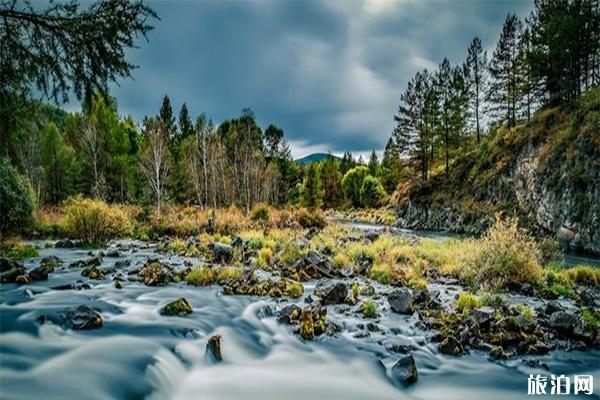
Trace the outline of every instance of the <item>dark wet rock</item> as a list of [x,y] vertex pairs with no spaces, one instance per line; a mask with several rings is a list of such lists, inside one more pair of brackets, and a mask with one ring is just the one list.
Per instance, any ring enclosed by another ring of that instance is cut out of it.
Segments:
[[369,231],[365,233],[364,238],[369,241],[372,242],[376,241],[380,236],[380,233],[376,231]]
[[305,238],[309,240],[311,239],[320,232],[320,228],[314,226],[309,228],[304,236]]
[[392,376],[396,379],[402,382],[407,384],[411,384],[417,381],[418,377],[418,372],[414,358],[412,355],[408,355],[399,359],[391,368]]
[[391,338],[387,339],[383,342],[383,346],[389,351],[397,353],[405,353],[403,354],[409,353],[412,349],[412,345],[410,341],[399,337],[394,337],[396,338]]
[[550,315],[558,311],[564,311],[565,307],[558,301],[549,301],[546,306],[545,311],[545,315]]
[[412,307],[413,297],[412,292],[409,288],[403,287],[391,292],[388,296],[388,301],[392,310],[397,313],[404,314],[412,314],[413,310]]
[[95,266],[89,266],[85,268],[84,268],[81,273],[82,276],[87,277],[94,280],[100,280],[104,278],[104,274],[103,271]]
[[114,283],[114,287],[117,289],[122,289],[123,287],[123,282],[119,280],[115,280]]
[[81,260],[76,261],[70,264],[70,267],[77,267],[82,268],[91,267],[95,266],[96,267],[100,266],[102,262],[102,259],[98,254],[87,259]]
[[360,295],[363,296],[367,296],[369,297],[375,295],[375,290],[373,286],[370,282],[366,282],[365,284],[361,286],[360,291]]
[[29,271],[29,277],[30,277],[32,281],[37,281],[48,280],[48,276],[49,270],[43,266],[39,266]]
[[26,273],[25,268],[20,264],[16,264],[16,266],[7,271],[0,276],[0,281],[3,283],[15,283],[17,278],[21,275],[25,275]]
[[442,341],[439,346],[439,351],[444,354],[455,355],[461,355],[464,353],[464,349],[460,342],[456,338],[449,336]]
[[75,330],[81,330],[96,329],[102,327],[103,321],[100,314],[92,308],[86,305],[79,305],[79,306],[68,309],[66,315],[66,324],[68,328]]
[[230,245],[217,242],[213,242],[211,246],[212,247],[213,261],[221,263],[228,263],[232,261],[233,257],[233,247]]
[[164,306],[162,310],[162,314],[168,316],[184,316],[189,314],[193,312],[192,307],[189,302],[185,298],[181,297],[181,298],[171,302]]
[[543,355],[548,353],[552,350],[551,347],[544,343],[540,341],[537,341],[537,342],[529,346],[527,353],[532,354],[534,354]]
[[209,338],[206,347],[206,356],[213,362],[220,362],[223,360],[221,352],[221,335],[214,335]]
[[366,324],[366,329],[371,332],[379,332],[383,330],[376,324],[371,322],[370,322]]
[[10,270],[16,268],[22,267],[22,265],[16,261],[3,257],[0,257],[0,272],[5,272]]
[[549,371],[550,371],[550,368],[547,363],[540,362],[540,360],[532,359],[524,359],[520,362],[526,366],[531,368],[542,369]]
[[320,298],[323,305],[335,304],[339,304],[343,303],[346,299],[348,295],[348,285],[342,282],[332,282],[328,280],[323,279],[318,281],[316,285],[314,290],[314,294]]
[[495,318],[495,308],[486,306],[487,307],[483,307],[472,309],[471,315],[475,323],[477,323],[481,327],[489,327],[491,323]]
[[300,322],[300,318],[302,311],[300,307],[294,304],[286,306],[280,311],[277,319],[279,323],[290,324],[295,324]]
[[54,286],[50,289],[59,291],[66,290],[87,290],[91,289],[91,286],[87,283],[77,282],[73,284],[66,284]]
[[341,331],[341,328],[336,322],[332,321],[328,321],[327,324],[326,328],[325,333],[327,336],[334,336],[339,332]]
[[344,265],[340,270],[340,274],[344,277],[348,278],[353,276],[354,275],[354,271],[352,265]]
[[42,258],[40,262],[40,266],[45,268],[48,272],[53,272],[55,268],[58,268],[60,264],[64,263],[63,262],[59,257],[55,256],[47,256],[43,258]]
[[32,280],[29,275],[23,274],[16,277],[15,282],[16,283],[21,285],[30,284]]
[[141,269],[138,274],[144,284],[148,286],[160,286],[165,285],[171,282],[173,278],[170,270],[165,266],[159,262],[154,260],[149,260]]
[[119,260],[115,262],[114,265],[115,268],[123,268],[127,267],[131,265],[131,261],[129,260]]
[[575,321],[575,318],[573,314],[565,311],[555,311],[550,317],[548,321],[548,326],[553,329],[554,329],[560,333],[567,335],[571,333],[573,329],[573,325]]
[[235,248],[243,248],[245,247],[245,243],[243,239],[239,236],[235,236],[233,240],[231,242],[231,246]]
[[105,256],[111,258],[117,258],[121,257],[121,254],[119,250],[117,249],[109,249],[105,252]]
[[504,350],[501,346],[495,346],[490,350],[489,354],[491,358],[498,360],[504,360],[508,359],[508,357]]
[[75,247],[75,243],[72,241],[68,239],[64,239],[66,240],[60,240],[55,243],[55,248],[66,248],[68,249],[73,248]]

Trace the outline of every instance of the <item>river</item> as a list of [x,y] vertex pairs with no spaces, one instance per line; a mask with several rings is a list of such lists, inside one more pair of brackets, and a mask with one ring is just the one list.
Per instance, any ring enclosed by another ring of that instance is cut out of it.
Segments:
[[[93,282],[82,277],[80,268],[68,268],[69,263],[89,257],[88,250],[42,248],[38,257],[25,261],[28,269],[38,266],[42,257],[56,255],[64,261],[63,268],[50,274],[49,279],[28,285],[0,284],[0,398],[17,400],[114,399],[204,399],[213,400],[236,399],[260,400],[275,399],[329,399],[360,400],[413,398],[426,400],[473,399],[526,399],[528,374],[595,374],[595,394],[600,393],[600,355],[599,351],[575,352],[556,351],[544,356],[524,358],[547,364],[549,370],[527,366],[520,357],[509,361],[491,361],[486,353],[475,351],[459,358],[439,354],[429,332],[424,330],[416,317],[392,313],[382,305],[383,313],[374,326],[365,328],[366,322],[343,305],[328,306],[328,318],[337,321],[344,329],[334,337],[322,335],[312,342],[305,342],[287,326],[276,322],[277,311],[291,302],[258,297],[221,295],[219,286],[193,287],[182,282],[163,287],[149,287],[137,282],[126,282],[123,289],[115,288],[110,277]],[[395,342],[410,346],[419,371],[418,382],[410,386],[395,384],[385,372],[401,355],[393,352]],[[111,246],[120,246],[121,258],[132,261],[124,270],[139,267],[150,257],[157,257],[176,266],[200,262],[194,259],[157,253],[154,247],[115,241]],[[88,304],[103,314],[103,328],[86,331],[64,329],[64,314],[68,307]],[[186,297],[195,311],[186,317],[167,317],[160,314],[161,306],[180,297]],[[214,365],[205,355],[206,340],[215,333],[220,333],[223,362]],[[56,290],[51,288],[83,280],[91,286],[84,290]],[[441,287],[447,302],[451,302],[460,286]],[[117,259],[104,257],[101,266],[110,268]],[[305,297],[312,292],[314,281],[305,284]]]

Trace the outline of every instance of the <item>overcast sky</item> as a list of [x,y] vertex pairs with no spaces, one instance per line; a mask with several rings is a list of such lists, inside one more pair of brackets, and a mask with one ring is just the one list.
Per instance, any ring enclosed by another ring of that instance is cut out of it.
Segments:
[[507,12],[515,12],[522,17],[528,15],[532,5],[530,1],[421,1],[358,0],[348,1],[158,1],[149,2],[161,19],[149,36],[149,43],[140,43],[140,48],[129,51],[130,60],[139,66],[132,78],[121,82],[110,91],[117,99],[121,114],[131,114],[139,123],[145,115],[156,114],[165,93],[171,98],[175,112],[186,102],[194,118],[203,111],[216,122],[238,115],[243,107],[251,107],[263,129],[271,122],[283,129],[295,157],[318,151],[341,153],[345,150],[362,153],[383,148],[393,129],[393,114],[406,83],[420,68],[434,69],[445,56],[453,63],[463,63],[470,40],[477,34],[488,49],[493,49]]

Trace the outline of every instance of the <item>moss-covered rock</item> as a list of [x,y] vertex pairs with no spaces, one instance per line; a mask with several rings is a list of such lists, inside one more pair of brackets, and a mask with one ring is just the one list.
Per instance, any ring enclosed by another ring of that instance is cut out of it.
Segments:
[[181,297],[181,298],[171,302],[164,306],[162,310],[162,314],[168,316],[184,316],[189,314],[193,312],[192,307],[186,298]]

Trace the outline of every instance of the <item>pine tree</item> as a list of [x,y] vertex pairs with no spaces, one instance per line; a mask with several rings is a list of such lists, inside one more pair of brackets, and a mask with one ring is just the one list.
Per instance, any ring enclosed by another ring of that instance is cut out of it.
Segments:
[[391,136],[387,142],[384,151],[381,166],[381,181],[387,193],[393,193],[400,181],[403,165],[397,146]]
[[487,52],[484,51],[481,41],[478,37],[475,37],[469,46],[467,59],[465,65],[465,72],[466,84],[470,98],[470,102],[475,120],[477,142],[479,145],[481,136],[480,113],[482,102],[482,95],[484,91],[486,81],[487,57]]
[[341,179],[341,175],[339,169],[339,163],[330,152],[321,165],[321,176],[323,207],[334,208],[340,205],[343,199],[340,183]]
[[343,155],[342,159],[340,163],[340,171],[343,176],[345,173],[356,165],[356,163],[353,158],[352,154],[348,151],[345,151]]
[[491,81],[488,90],[487,97],[490,107],[490,112],[501,121],[506,122],[510,128],[516,125],[517,117],[521,101],[520,77],[519,70],[520,70],[519,47],[519,40],[522,24],[518,17],[514,14],[509,14],[506,19],[496,48],[489,65],[489,70]]
[[183,103],[179,115],[179,141],[194,134],[194,126],[189,113],[186,103]]
[[303,184],[303,193],[302,200],[305,207],[313,208],[321,206],[322,201],[321,181],[320,172],[320,168],[318,163],[309,163],[306,168]]
[[170,139],[173,139],[177,134],[177,130],[176,123],[171,104],[169,97],[165,95],[162,102],[159,112],[158,119],[162,124],[163,128]]
[[374,149],[373,149],[370,155],[368,164],[367,165],[369,169],[369,173],[374,177],[378,177],[380,170],[379,172],[380,167],[378,158],[376,153]]

